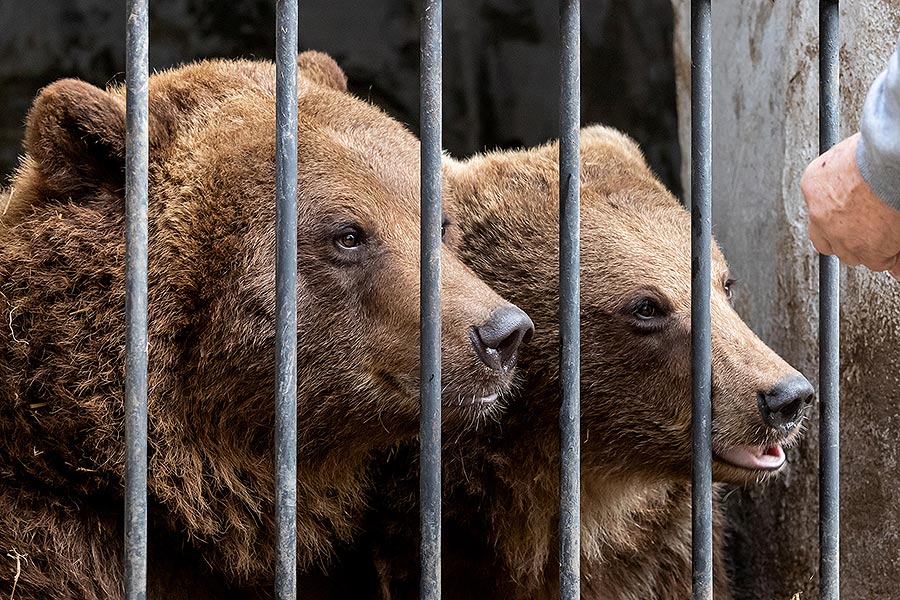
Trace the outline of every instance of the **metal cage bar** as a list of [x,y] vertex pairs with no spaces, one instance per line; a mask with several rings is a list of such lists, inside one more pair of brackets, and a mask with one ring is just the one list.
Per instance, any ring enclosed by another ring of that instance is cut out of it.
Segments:
[[580,4],[579,0],[560,0],[560,108],[559,187],[560,208],[559,250],[560,320],[560,387],[561,395],[560,418],[560,599],[574,600],[580,597]]
[[[839,596],[839,349],[839,264],[836,256],[820,255],[819,357],[819,387],[820,405],[819,438],[819,553],[820,598],[824,600],[837,600]],[[819,119],[820,153],[824,153],[838,142],[839,134],[839,2],[835,0],[821,0],[819,20],[819,58],[820,96]]]
[[442,190],[441,185],[442,135],[442,5],[441,0],[424,0],[421,27],[420,101],[421,133],[421,185],[420,356],[420,495],[421,561],[420,596],[423,600],[438,600],[441,596],[441,297],[440,289],[441,265]]
[[712,113],[711,108],[712,88],[711,65],[711,0],[692,0],[691,5],[691,41],[692,73],[691,106],[692,114],[691,151],[691,247],[692,258],[691,281],[691,348],[693,461],[692,472],[692,596],[694,600],[711,600],[713,595],[712,523],[711,387],[711,327],[710,304],[711,282],[711,245]]
[[149,120],[148,97],[149,64],[148,55],[148,0],[129,0],[127,7],[126,42],[126,174],[125,196],[126,212],[126,287],[125,308],[126,328],[125,351],[125,428],[126,450],[125,477],[125,597],[129,600],[142,600],[146,599],[147,559],[147,376],[148,354],[148,145]]
[[295,600],[297,584],[296,547],[297,475],[297,393],[296,389],[297,355],[297,172],[298,166],[297,143],[297,98],[298,0],[278,0],[276,8],[276,337],[275,459],[276,513],[275,592],[277,600]]

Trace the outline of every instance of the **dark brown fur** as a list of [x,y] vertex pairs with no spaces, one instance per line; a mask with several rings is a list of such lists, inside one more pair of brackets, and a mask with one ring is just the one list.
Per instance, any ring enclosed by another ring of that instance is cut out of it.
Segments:
[[[256,585],[269,590],[273,560],[274,260],[274,68],[268,63],[207,61],[155,75],[150,80],[149,327],[149,495],[153,576],[162,586],[180,580],[177,565],[214,596],[223,586]],[[0,596],[22,598],[107,598],[121,596],[123,448],[124,280],[124,89],[101,90],[72,79],[44,88],[28,116],[23,163],[7,194],[0,196],[0,582]],[[299,111],[298,470],[298,563],[308,569],[325,562],[335,543],[352,537],[365,502],[371,452],[414,437],[418,426],[418,142],[400,125],[375,108],[345,93],[344,73],[326,56],[308,52],[300,56]],[[443,374],[448,428],[484,416],[466,400],[508,388],[511,374],[498,375],[478,361],[466,331],[505,303],[447,251],[443,257]],[[367,234],[363,253],[342,254],[333,241],[346,223],[357,223]]]
[[[582,415],[581,526],[583,598],[602,600],[681,600],[690,597],[691,520],[690,255],[690,217],[652,174],[635,143],[615,131],[593,126],[582,131]],[[462,236],[460,254],[478,275],[533,315],[536,336],[519,361],[527,379],[499,424],[489,423],[476,435],[450,436],[445,445],[444,598],[550,599],[558,597],[559,358],[558,349],[558,146],[554,144],[533,150],[494,153],[446,165]],[[719,249],[714,249],[712,310],[714,379],[714,446],[773,443],[777,436],[764,428],[756,404],[756,392],[795,372],[746,327],[731,306],[723,286],[728,270]],[[387,490],[371,517],[369,537],[359,542],[360,554],[373,553],[380,576],[375,596],[396,599],[417,597],[416,522],[415,449],[407,447],[387,457],[380,476]],[[638,331],[630,313],[632,302],[650,293],[664,300],[672,310],[663,330]],[[744,483],[759,476],[715,460],[714,475],[718,481]],[[716,527],[716,598],[729,597],[722,559],[721,521]],[[797,431],[780,441],[791,443]]]

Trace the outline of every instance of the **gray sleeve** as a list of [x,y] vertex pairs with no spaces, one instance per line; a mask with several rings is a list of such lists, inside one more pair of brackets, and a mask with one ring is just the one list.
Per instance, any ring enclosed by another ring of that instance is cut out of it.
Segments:
[[887,69],[882,73],[871,87],[866,99],[860,123],[860,137],[857,150],[857,161],[861,175],[871,188],[882,200],[895,209],[900,210],[900,39],[897,47],[889,62]]

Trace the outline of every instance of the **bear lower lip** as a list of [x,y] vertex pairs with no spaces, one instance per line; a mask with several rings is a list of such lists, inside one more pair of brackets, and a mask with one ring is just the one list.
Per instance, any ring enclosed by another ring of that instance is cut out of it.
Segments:
[[781,468],[786,462],[784,451],[779,444],[767,446],[754,446],[750,445],[733,447],[725,450],[715,452],[716,458],[722,462],[743,469],[763,471],[775,471]]

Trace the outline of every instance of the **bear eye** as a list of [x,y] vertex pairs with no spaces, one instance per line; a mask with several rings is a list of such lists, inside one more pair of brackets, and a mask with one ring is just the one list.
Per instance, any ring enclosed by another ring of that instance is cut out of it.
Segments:
[[441,237],[442,241],[445,240],[447,229],[450,227],[451,223],[450,219],[448,215],[444,214],[441,227]]
[[642,320],[650,320],[662,316],[662,309],[656,301],[650,298],[643,298],[635,305],[632,312],[635,317]]
[[335,243],[340,249],[349,250],[356,249],[364,243],[364,237],[362,231],[355,227],[348,227],[341,230],[335,238]]
[[736,282],[734,279],[728,278],[724,281],[723,286],[726,298],[729,302],[733,302],[733,294],[734,290],[733,289]]

